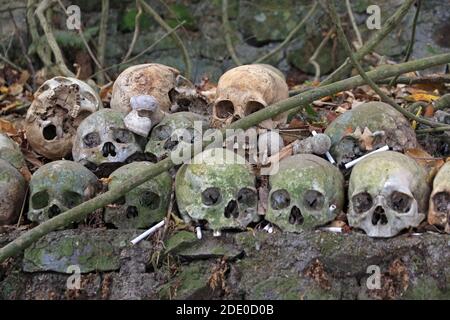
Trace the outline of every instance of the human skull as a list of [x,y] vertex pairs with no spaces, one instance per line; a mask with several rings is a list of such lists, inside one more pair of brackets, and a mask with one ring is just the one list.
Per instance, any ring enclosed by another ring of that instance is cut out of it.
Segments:
[[[201,138],[202,131],[207,128],[207,122],[205,118],[197,114],[189,112],[179,112],[167,115],[158,125],[154,127],[150,135],[149,141],[145,149],[146,154],[159,160],[165,157],[181,143],[183,143],[183,146],[192,143],[196,135]],[[197,121],[200,125],[194,126]],[[185,141],[186,138],[189,141]]]
[[28,219],[37,223],[41,223],[86,201],[92,198],[98,190],[97,179],[94,174],[80,164],[72,161],[61,160],[49,163],[39,168],[33,175],[30,182],[30,202],[29,206]]
[[73,147],[73,157],[74,161],[79,162],[101,175],[108,176],[111,172],[124,163],[131,161],[142,156],[142,148],[140,144],[139,138],[126,128],[124,122],[124,114],[120,112],[109,109],[103,109],[94,113],[85,119],[80,125],[77,132]]
[[373,154],[362,160],[353,168],[349,182],[349,208],[348,217],[349,225],[364,230],[369,237],[390,237],[394,236],[404,229],[411,227],[417,227],[424,218],[427,210],[430,189],[427,183],[427,172],[411,158],[400,153],[389,151]]
[[[277,69],[269,65],[263,64],[254,64],[250,65],[245,65],[234,68],[228,71],[220,77],[217,88],[217,97],[213,109],[213,118],[217,121],[228,124],[266,107],[272,104],[288,98],[289,94],[287,85],[283,74]],[[260,124],[264,127],[272,128],[274,123],[285,123],[288,115],[284,113],[273,118],[273,122],[267,121]]]
[[330,152],[340,166],[361,156],[374,149],[387,145],[394,151],[401,151],[418,146],[415,134],[408,121],[402,114],[386,103],[380,102],[368,102],[355,107],[336,118],[327,128],[325,132],[331,139],[332,146]]
[[441,168],[438,173],[434,179],[433,184],[433,188],[430,199],[429,204],[428,223],[441,227],[446,231],[444,232],[450,233],[450,162],[446,162]]
[[86,83],[77,79],[58,76],[44,82],[34,95],[34,101],[28,110],[25,123],[26,135],[29,143],[36,152],[51,160],[60,159],[70,154],[74,137],[77,129],[82,120],[92,113],[100,109],[102,106],[101,100],[97,93]]
[[[164,219],[167,212],[170,201],[172,186],[172,177],[166,172],[164,172],[154,178],[135,188],[126,194],[113,204],[106,207],[105,214],[105,221],[114,225],[119,228],[148,228],[154,224]],[[108,186],[110,190],[120,189],[124,181],[137,174],[146,170],[154,164],[147,162],[133,162],[118,169],[110,175],[111,180]]]
[[25,180],[18,170],[5,160],[0,159],[0,225],[10,224],[15,222],[19,215],[25,199],[26,191],[26,184]]
[[7,136],[6,134],[0,133],[0,158],[8,162],[12,165],[19,170],[25,166],[26,166],[24,157],[22,153],[18,144]]
[[176,198],[181,215],[186,222],[193,222],[197,225],[207,221],[207,227],[215,231],[220,231],[226,229],[245,229],[248,224],[258,221],[257,206],[257,195],[255,185],[255,177],[250,167],[242,157],[227,149],[214,148],[208,149],[194,157],[191,163],[183,165],[178,171],[175,184]]
[[139,135],[147,137],[152,127],[160,122],[166,113],[170,112],[172,106],[177,103],[176,98],[178,86],[185,86],[189,81],[181,76],[177,69],[160,64],[152,63],[150,64],[143,64],[130,67],[123,71],[116,80],[113,86],[111,104],[112,109],[126,113],[125,122],[126,127],[131,131]]
[[297,154],[284,159],[279,164],[279,168],[277,173],[269,177],[270,190],[268,207],[265,219],[275,224],[284,231],[293,232],[300,232],[306,229],[312,229],[316,227],[324,225],[334,219],[339,212],[343,209],[344,201],[344,178],[338,169],[325,160],[317,156],[309,154]]

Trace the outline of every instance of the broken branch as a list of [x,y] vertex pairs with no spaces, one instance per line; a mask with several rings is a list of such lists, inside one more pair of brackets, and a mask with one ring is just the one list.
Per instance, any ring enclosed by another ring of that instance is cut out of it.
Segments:
[[[98,42],[98,48],[97,52],[98,56],[98,61],[101,66],[105,66],[105,55],[107,35],[107,28],[109,13],[109,0],[102,0],[102,7],[100,24]],[[104,72],[100,72],[97,78],[97,82],[100,84],[104,84],[105,80],[105,76]],[[97,65],[97,70],[100,70],[104,67],[98,67]]]
[[[0,264],[9,257],[18,254],[45,235],[53,231],[69,225],[73,222],[82,220],[90,213],[115,201],[133,189],[159,174],[172,168],[174,165],[169,156],[148,169],[137,176],[134,176],[124,182],[120,189],[119,188],[108,191],[69,210],[55,217],[40,224],[34,228],[24,233],[16,239],[0,249]],[[265,120],[292,109],[301,106],[305,106],[320,98],[338,93],[365,84],[365,80],[360,76],[356,76],[325,86],[319,87],[279,102],[258,111],[233,123],[224,129],[247,129]],[[425,69],[435,66],[450,63],[450,53],[447,53],[404,63],[396,65],[388,65],[379,67],[374,70],[367,73],[367,77],[374,80],[378,80],[392,77],[398,74]]]
[[238,66],[242,65],[242,63],[238,57],[237,56],[232,43],[231,34],[231,27],[229,23],[228,12],[228,1],[226,0],[222,0],[222,22],[223,26],[226,45],[228,51],[234,63]]

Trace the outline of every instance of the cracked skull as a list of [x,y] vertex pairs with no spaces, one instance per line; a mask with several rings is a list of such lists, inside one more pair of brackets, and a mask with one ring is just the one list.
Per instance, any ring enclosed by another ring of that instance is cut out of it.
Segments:
[[147,137],[152,127],[159,123],[165,115],[170,112],[172,106],[183,103],[180,95],[181,91],[185,90],[189,87],[195,89],[193,85],[186,79],[182,77],[177,69],[156,63],[143,64],[130,67],[123,71],[115,81],[112,92],[111,107],[112,109],[126,113],[125,122],[126,127],[131,131],[142,136]]
[[330,152],[340,166],[369,152],[382,146],[387,145],[394,151],[401,151],[418,146],[415,134],[408,121],[402,114],[387,104],[382,102],[369,102],[357,106],[341,115],[332,122],[324,132],[331,138],[331,147]]
[[[245,65],[234,68],[228,71],[220,77],[217,88],[217,97],[213,109],[213,117],[217,122],[228,124],[244,117],[268,106],[272,104],[288,98],[288,88],[283,74],[277,69],[269,65],[261,64],[255,64],[251,65]],[[264,127],[270,128],[279,123],[285,123],[287,118],[285,113],[275,117],[272,121],[264,121],[260,124]]]
[[26,166],[25,160],[23,155],[18,144],[6,135],[7,134],[0,133],[0,158],[12,164],[15,168],[19,170],[25,166]]
[[325,160],[317,156],[308,154],[299,154],[291,156],[280,161],[278,172],[269,178],[270,187],[269,200],[266,216],[266,220],[275,224],[284,231],[293,232],[299,232],[305,229],[312,229],[316,227],[324,225],[334,219],[339,212],[343,209],[344,199],[344,178],[338,169]]
[[11,224],[17,220],[24,202],[26,193],[26,181],[16,168],[6,161],[0,159],[0,225]]
[[72,161],[61,160],[49,163],[41,167],[34,173],[30,182],[30,202],[29,206],[28,219],[35,222],[41,223],[90,199],[95,195],[98,188],[97,181],[97,177],[91,172],[80,164]]
[[226,229],[245,229],[248,224],[258,221],[257,208],[257,195],[255,185],[255,176],[245,159],[226,149],[214,148],[205,151],[195,156],[191,163],[183,165],[179,170],[176,177],[175,188],[178,206],[183,219],[188,223],[200,224],[207,223],[207,227],[215,231],[220,231]]
[[364,230],[369,237],[393,237],[406,228],[417,227],[424,218],[427,210],[430,189],[427,183],[427,172],[411,158],[400,153],[388,151],[371,155],[357,164],[352,171],[349,182],[349,208],[348,217],[349,225]]
[[446,162],[440,170],[434,179],[433,184],[433,188],[430,199],[429,206],[428,221],[430,224],[438,226],[445,230],[446,233],[450,233],[450,162]]
[[79,162],[95,172],[101,172],[101,174],[107,176],[115,169],[126,162],[130,162],[138,158],[143,154],[141,145],[137,136],[126,128],[124,122],[124,114],[120,112],[109,109],[103,109],[87,117],[80,125],[78,129],[73,148],[73,155],[74,161]]
[[101,99],[98,95],[89,85],[84,82],[74,78],[60,77],[55,77],[45,82],[34,94],[34,100],[27,113],[25,124],[26,133],[28,141],[35,151],[49,159],[60,159],[70,154],[74,137],[77,129],[82,120],[92,113],[98,110],[102,107]]
[[[145,152],[156,159],[161,159],[166,157],[169,153],[177,148],[180,144],[187,145],[192,143],[196,135],[201,138],[202,131],[207,128],[208,124],[204,117],[194,113],[188,112],[179,112],[167,115],[151,132],[149,141],[145,149]],[[194,127],[195,122],[199,122],[200,126]]]
[[[114,203],[106,207],[105,214],[105,221],[113,224],[119,228],[148,228],[154,224],[164,219],[170,202],[170,198],[172,187],[172,177],[166,172],[164,172],[154,178],[135,188],[126,194]],[[109,184],[109,190],[120,189],[124,181],[137,174],[144,171],[154,164],[147,162],[133,162],[118,169],[110,175],[111,180]]]

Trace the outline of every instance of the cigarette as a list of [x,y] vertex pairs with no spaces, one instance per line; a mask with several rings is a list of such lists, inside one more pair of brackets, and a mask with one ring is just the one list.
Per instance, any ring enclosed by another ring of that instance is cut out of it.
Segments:
[[[327,151],[325,154],[326,157],[331,164],[335,164],[336,163],[334,159],[331,154]],[[314,129],[312,132],[313,137],[314,136],[318,135],[317,134],[317,133]]]
[[140,242],[140,241],[156,232],[157,230],[164,226],[165,222],[165,220],[163,220],[157,224],[146,231],[131,241],[132,244],[134,245]]
[[200,227],[198,226],[195,228],[196,232],[197,239],[200,239],[198,240],[202,239],[202,232]]
[[352,167],[360,161],[365,158],[371,155],[372,154],[384,151],[388,151],[390,146],[386,145],[382,147],[358,158],[345,164],[345,168],[348,169]]
[[269,224],[268,224],[262,229],[265,231],[269,233],[269,234],[273,233],[273,227]]
[[221,235],[221,231],[219,230],[217,230],[213,232],[213,236],[216,237],[220,237]]
[[324,227],[326,228],[322,228],[322,230],[335,233],[342,233],[342,228],[340,227]]
[[335,209],[336,211],[337,206],[334,204],[333,204],[329,206],[329,211],[330,213],[334,213]]

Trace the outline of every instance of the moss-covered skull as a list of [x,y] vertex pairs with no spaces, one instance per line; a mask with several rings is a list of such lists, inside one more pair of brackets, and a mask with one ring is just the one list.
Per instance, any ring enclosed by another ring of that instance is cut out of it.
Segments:
[[[156,223],[164,219],[170,202],[170,198],[172,187],[172,178],[166,171],[156,177],[133,189],[114,203],[106,207],[105,214],[105,221],[113,224],[119,228],[147,228]],[[109,184],[109,190],[120,189],[124,181],[137,174],[146,170],[154,164],[147,162],[134,162],[119,168],[110,175],[111,180]]]
[[372,150],[387,145],[394,151],[402,151],[406,149],[416,147],[417,143],[415,134],[408,121],[402,114],[386,103],[380,102],[369,102],[357,106],[341,115],[332,122],[327,128],[325,132],[331,139],[332,146],[330,152],[340,166],[359,157]]
[[18,144],[7,136],[6,134],[0,133],[0,158],[8,162],[12,165],[17,169],[21,169],[26,165],[24,157],[22,153]]
[[139,142],[139,138],[125,127],[124,122],[124,114],[120,112],[109,109],[102,109],[86,118],[79,126],[73,148],[73,155],[74,161],[81,163],[94,171],[99,170],[105,175],[109,175],[113,170],[125,162],[130,161],[135,157],[142,155],[142,148]]
[[27,113],[25,124],[26,132],[28,141],[35,151],[44,156],[50,159],[60,159],[70,154],[74,137],[78,126],[87,116],[102,107],[102,103],[100,98],[96,92],[86,83],[80,80],[74,78],[58,76],[44,82],[34,95],[35,98]]
[[411,158],[400,153],[388,151],[374,154],[364,159],[353,168],[349,183],[349,206],[348,219],[350,226],[362,229],[371,237],[390,237],[394,236],[404,229],[411,227],[417,227],[424,218],[427,211],[430,189],[428,184],[426,171]]
[[80,164],[72,161],[61,160],[49,163],[41,167],[34,173],[30,182],[30,200],[28,216],[29,220],[40,223],[45,221],[86,201],[93,197],[98,189],[97,178],[94,174]]
[[338,169],[325,160],[317,156],[308,154],[299,154],[283,159],[279,164],[278,172],[269,178],[270,188],[268,208],[266,215],[266,219],[280,227],[283,231],[294,232],[299,232],[304,229],[309,229],[326,224],[335,218],[337,213],[342,212],[344,201],[344,178]]
[[177,202],[181,215],[186,222],[202,223],[207,221],[207,227],[215,231],[220,231],[226,229],[245,229],[249,223],[258,221],[257,208],[257,195],[255,185],[255,176],[250,167],[243,158],[226,149],[215,148],[207,150],[195,156],[190,164],[184,164],[177,173],[175,187]]
[[[196,134],[201,138],[202,132],[199,131],[207,128],[207,121],[203,116],[189,112],[180,112],[168,115],[152,130],[149,141],[145,149],[146,153],[159,160],[165,157],[181,143],[184,145],[191,144]],[[199,122],[201,126],[194,127],[194,122]],[[188,142],[184,140],[188,138]]]
[[428,223],[438,226],[445,230],[445,232],[450,233],[450,162],[446,162],[440,170],[434,179],[433,184],[433,188],[430,199],[429,204]]
[[9,224],[13,223],[17,220],[24,202],[26,191],[26,182],[18,170],[6,161],[0,159],[0,225]]

